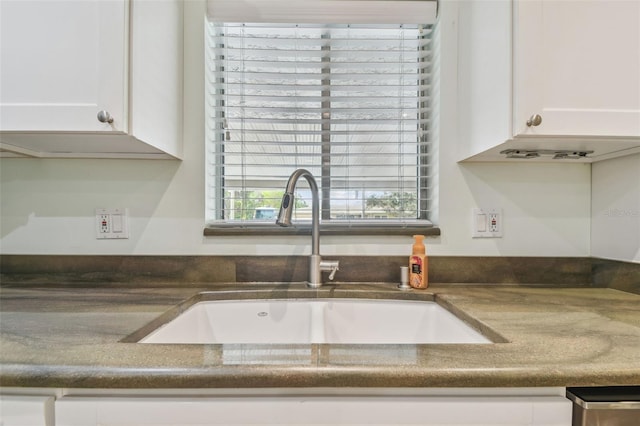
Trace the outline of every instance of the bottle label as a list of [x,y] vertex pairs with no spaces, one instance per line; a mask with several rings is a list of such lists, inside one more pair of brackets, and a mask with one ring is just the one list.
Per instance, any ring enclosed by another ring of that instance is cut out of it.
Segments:
[[422,261],[420,257],[418,256],[414,256],[412,257],[411,268],[411,273],[418,274],[422,273]]
[[417,256],[412,256],[411,258],[410,285],[415,288],[422,288],[422,278],[423,266],[421,257]]

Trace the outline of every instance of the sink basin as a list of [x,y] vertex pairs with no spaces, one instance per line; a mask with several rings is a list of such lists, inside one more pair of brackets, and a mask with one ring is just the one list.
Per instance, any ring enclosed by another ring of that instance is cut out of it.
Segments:
[[388,300],[327,298],[323,299],[264,299],[203,301],[195,304],[171,321],[158,328],[139,341],[141,343],[210,344],[301,344],[320,343],[343,344],[406,344],[493,343],[481,334],[444,308],[431,301]]

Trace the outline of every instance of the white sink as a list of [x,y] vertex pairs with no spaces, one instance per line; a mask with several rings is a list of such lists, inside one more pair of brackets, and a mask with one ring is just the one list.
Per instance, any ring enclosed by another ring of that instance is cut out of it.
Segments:
[[289,344],[327,343],[336,344],[408,344],[493,343],[436,302],[425,301],[354,299],[330,299],[268,299],[205,301],[194,304],[180,315],[143,338],[139,343],[214,344],[240,344],[244,343]]

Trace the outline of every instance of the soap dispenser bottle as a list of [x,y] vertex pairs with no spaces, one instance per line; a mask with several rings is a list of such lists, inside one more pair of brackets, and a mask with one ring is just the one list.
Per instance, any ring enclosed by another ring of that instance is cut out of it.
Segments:
[[423,241],[425,236],[421,235],[414,235],[414,243],[412,249],[412,254],[409,259],[409,283],[411,287],[419,289],[427,288],[428,284],[428,260],[426,254],[425,246]]

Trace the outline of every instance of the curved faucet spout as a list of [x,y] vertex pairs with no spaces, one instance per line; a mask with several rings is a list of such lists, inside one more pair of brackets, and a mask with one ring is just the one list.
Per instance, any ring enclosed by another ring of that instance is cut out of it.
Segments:
[[339,266],[337,261],[329,262],[323,262],[320,255],[319,224],[319,193],[317,184],[313,175],[307,169],[297,169],[289,177],[282,200],[276,224],[287,227],[292,225],[292,214],[295,203],[295,187],[300,177],[304,177],[307,181],[311,190],[312,196],[312,243],[310,260],[309,265],[309,277],[308,286],[316,288],[321,286],[321,271],[331,271],[330,279],[332,280]]
[[312,255],[319,255],[319,193],[317,184],[313,175],[307,169],[296,169],[290,176],[286,186],[285,193],[283,196],[278,217],[276,221],[278,225],[287,227],[292,225],[292,214],[295,203],[295,198],[294,194],[296,185],[300,177],[304,177],[307,181],[311,190],[312,196]]

